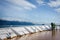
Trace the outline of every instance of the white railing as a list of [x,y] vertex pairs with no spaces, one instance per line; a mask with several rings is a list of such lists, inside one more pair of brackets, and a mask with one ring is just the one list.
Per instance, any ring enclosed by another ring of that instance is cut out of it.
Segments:
[[[0,39],[4,39],[4,38],[7,38],[8,36],[9,35],[11,38],[18,35],[25,35],[25,34],[29,34],[29,33],[35,33],[35,32],[44,31],[44,30],[50,30],[51,29],[51,26],[50,25],[37,26],[35,25],[36,26],[10,27],[10,28],[0,28]],[[9,34],[7,35],[7,34]],[[57,28],[56,28],[57,29]]]

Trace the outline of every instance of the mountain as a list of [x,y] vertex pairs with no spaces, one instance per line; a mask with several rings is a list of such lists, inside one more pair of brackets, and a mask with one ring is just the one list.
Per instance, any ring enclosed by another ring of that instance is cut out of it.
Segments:
[[3,20],[0,19],[0,25],[35,25],[33,23],[29,22],[17,21],[15,21]]

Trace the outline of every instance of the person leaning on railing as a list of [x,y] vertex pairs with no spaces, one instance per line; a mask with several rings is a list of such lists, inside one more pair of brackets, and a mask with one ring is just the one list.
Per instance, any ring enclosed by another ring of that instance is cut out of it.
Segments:
[[55,28],[55,23],[51,23],[51,29],[54,30]]

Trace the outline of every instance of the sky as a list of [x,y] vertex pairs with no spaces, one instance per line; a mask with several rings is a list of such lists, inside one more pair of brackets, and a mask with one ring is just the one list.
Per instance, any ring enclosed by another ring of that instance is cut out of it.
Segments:
[[25,21],[35,23],[41,24],[42,23],[52,23],[50,22],[59,23],[60,25],[60,0],[0,0],[0,19],[10,20],[14,20],[17,21],[15,20],[20,21]]

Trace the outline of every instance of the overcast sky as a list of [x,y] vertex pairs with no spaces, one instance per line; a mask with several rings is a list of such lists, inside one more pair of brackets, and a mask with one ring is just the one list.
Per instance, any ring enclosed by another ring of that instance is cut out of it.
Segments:
[[52,23],[50,22],[60,23],[60,0],[0,0],[0,19],[14,20],[25,21],[36,23]]

